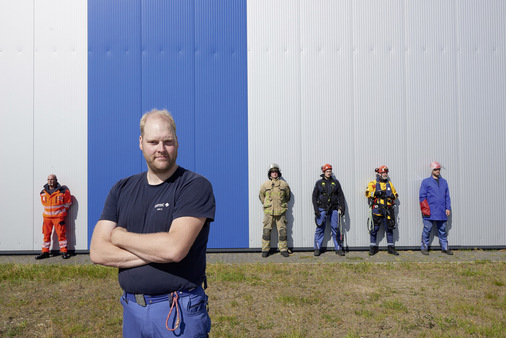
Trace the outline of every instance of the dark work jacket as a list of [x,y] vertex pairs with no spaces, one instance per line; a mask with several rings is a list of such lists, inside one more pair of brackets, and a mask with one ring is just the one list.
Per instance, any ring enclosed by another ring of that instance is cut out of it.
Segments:
[[319,208],[330,211],[334,210],[341,209],[343,215],[345,211],[344,195],[342,191],[341,186],[338,180],[332,177],[328,179],[323,178],[317,181],[314,188],[312,196],[312,200],[314,208],[315,213],[319,213]]

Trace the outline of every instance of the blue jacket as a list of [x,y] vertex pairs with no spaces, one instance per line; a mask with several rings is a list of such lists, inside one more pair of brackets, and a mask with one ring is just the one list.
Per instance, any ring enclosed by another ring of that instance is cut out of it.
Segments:
[[[446,210],[451,210],[451,203],[448,185],[446,180],[439,176],[439,186],[435,179],[432,176],[423,180],[419,192],[419,200],[422,211],[422,216],[426,219],[436,221],[447,221]],[[426,215],[430,212],[430,216]]]

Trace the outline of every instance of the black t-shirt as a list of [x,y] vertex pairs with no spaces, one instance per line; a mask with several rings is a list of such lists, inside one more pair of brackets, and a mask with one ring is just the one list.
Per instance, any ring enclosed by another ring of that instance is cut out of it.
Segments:
[[181,289],[187,289],[201,285],[205,276],[206,258],[206,250],[210,226],[210,222],[214,221],[215,211],[215,200],[210,182],[204,177],[183,168],[179,167],[169,179],[158,185],[149,185],[147,181],[147,173],[145,172],[118,181],[112,188],[106,200],[100,220],[107,220],[115,222],[120,226],[126,228],[129,232],[142,233],[168,232],[174,219],[187,216],[208,218],[186,257],[178,263],[153,263],[135,268],[119,269],[119,282],[122,289],[130,293],[138,293],[155,295],[167,293]]

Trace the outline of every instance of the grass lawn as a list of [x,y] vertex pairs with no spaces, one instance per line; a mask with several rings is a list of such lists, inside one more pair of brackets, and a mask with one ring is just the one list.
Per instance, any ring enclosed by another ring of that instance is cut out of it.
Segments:
[[[312,337],[415,336],[446,337],[467,336],[502,337],[506,331],[506,262],[475,261],[470,263],[321,263],[287,264],[208,264],[210,314],[212,321],[211,337]],[[0,336],[48,337],[121,336],[122,311],[119,299],[121,292],[117,280],[117,270],[91,265],[34,265],[1,264],[0,269]]]

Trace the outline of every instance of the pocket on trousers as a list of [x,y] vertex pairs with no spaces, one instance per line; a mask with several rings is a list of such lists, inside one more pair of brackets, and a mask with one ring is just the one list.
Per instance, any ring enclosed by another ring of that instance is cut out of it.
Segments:
[[190,295],[188,304],[187,311],[189,315],[198,315],[204,313],[208,314],[207,313],[208,296],[206,295]]

